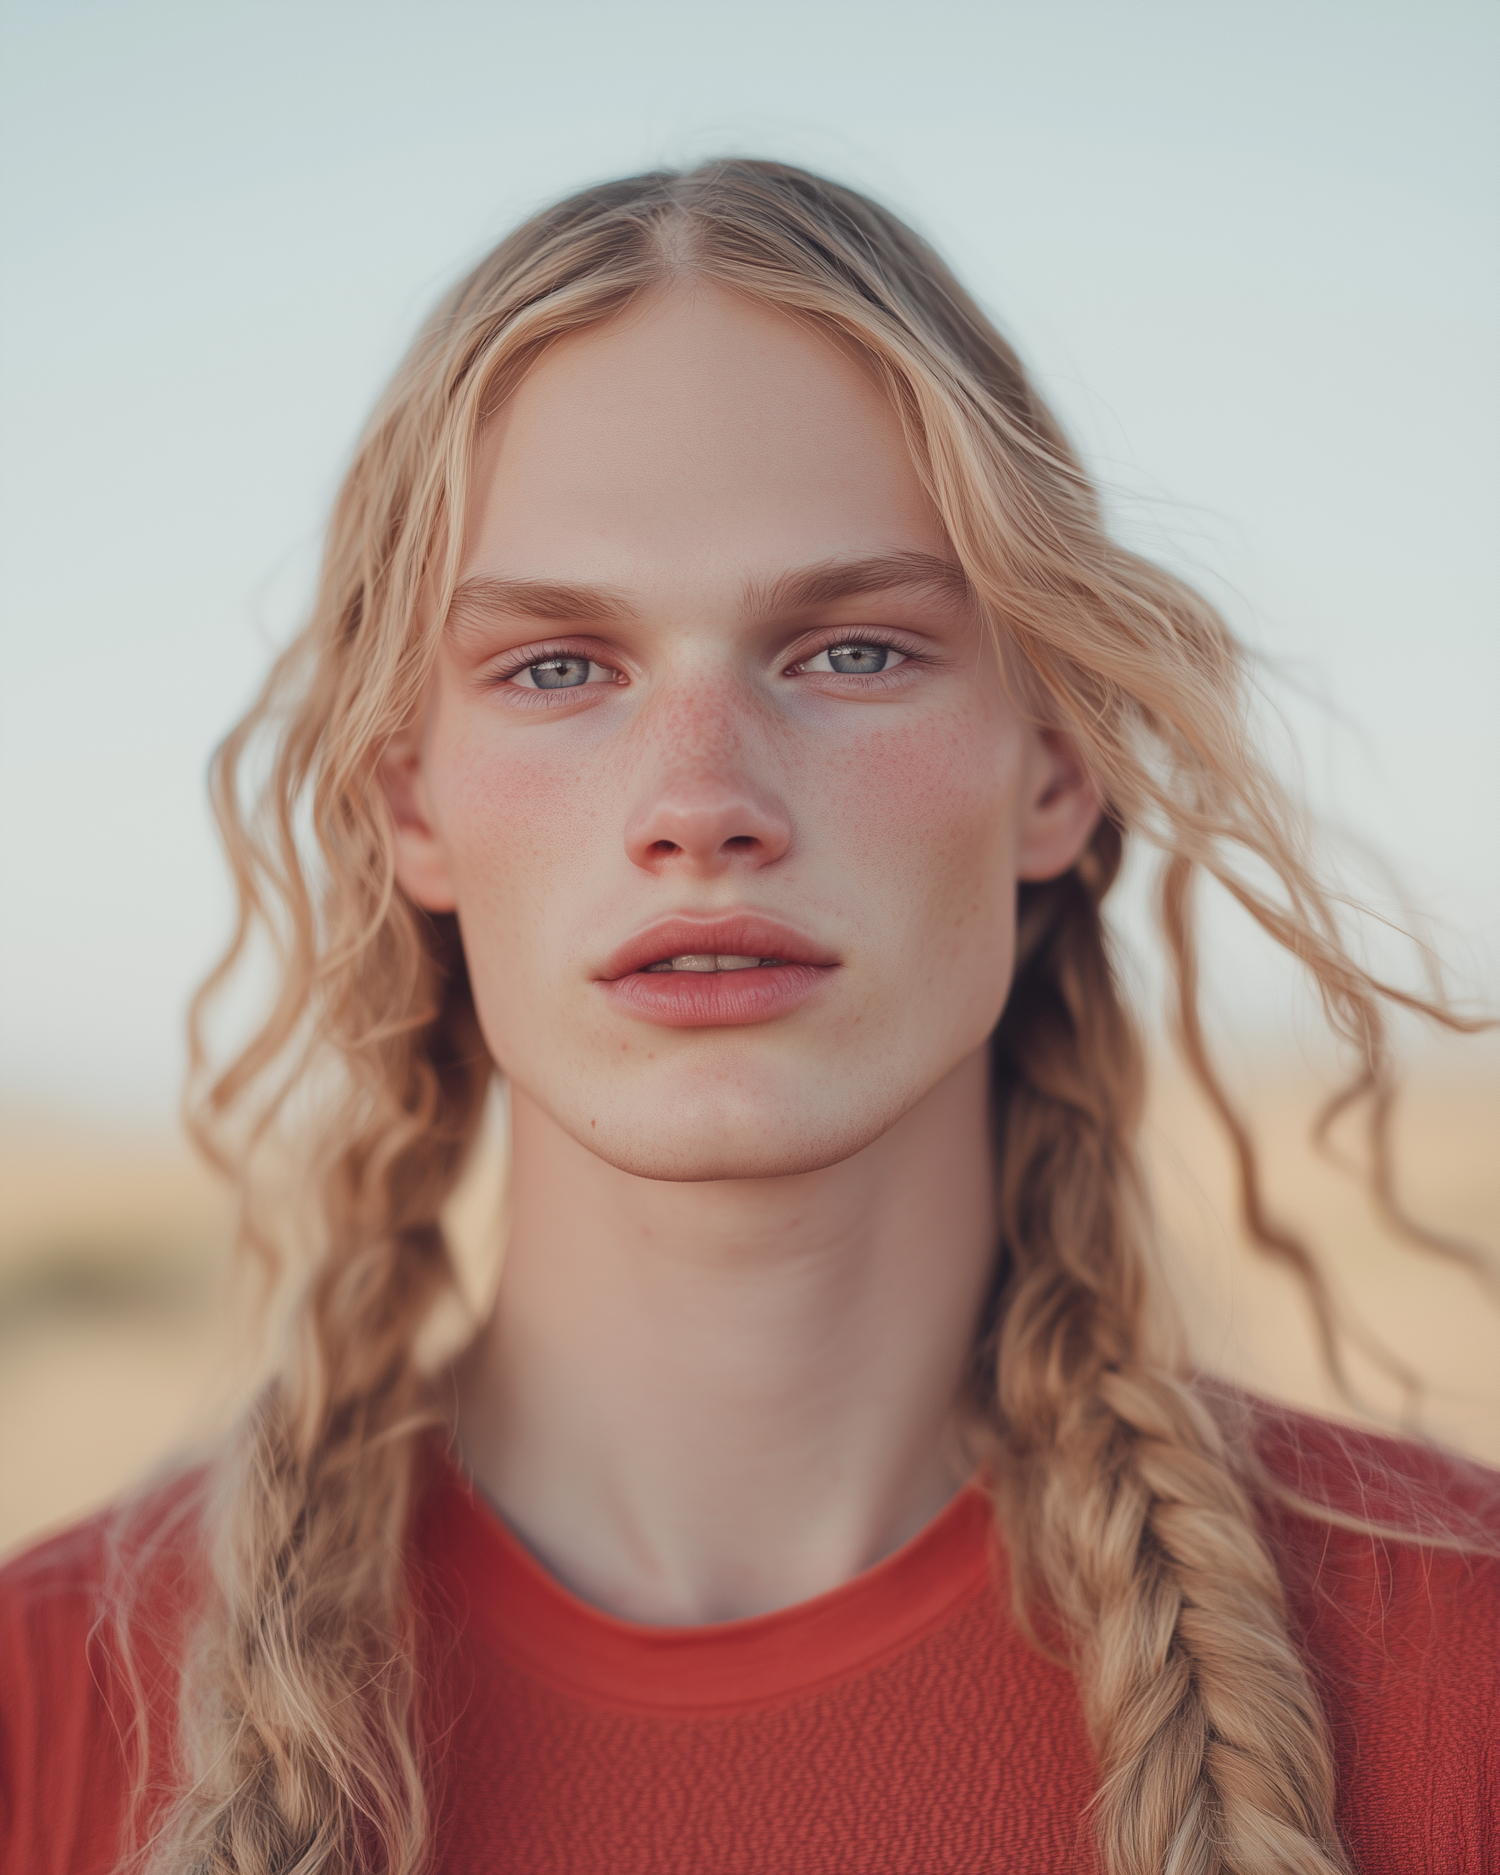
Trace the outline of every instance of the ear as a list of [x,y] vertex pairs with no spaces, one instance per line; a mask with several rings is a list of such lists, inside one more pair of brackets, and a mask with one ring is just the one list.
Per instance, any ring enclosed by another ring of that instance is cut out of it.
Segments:
[[1035,729],[1031,733],[1023,793],[1018,860],[1018,878],[1028,881],[1044,881],[1064,874],[1083,854],[1102,814],[1102,800],[1073,744],[1057,730]]
[[433,824],[423,783],[420,741],[415,735],[395,737],[382,757],[377,772],[393,823],[396,880],[405,895],[421,908],[431,912],[452,912],[456,903],[445,847]]

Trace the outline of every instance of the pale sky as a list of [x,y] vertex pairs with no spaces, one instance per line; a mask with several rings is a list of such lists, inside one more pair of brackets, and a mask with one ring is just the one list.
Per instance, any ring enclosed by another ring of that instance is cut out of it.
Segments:
[[[937,242],[1012,338],[1106,484],[1129,537],[1195,574],[1280,676],[1266,678],[1301,744],[1314,800],[1395,866],[1435,925],[1462,987],[1500,1003],[1500,616],[1500,350],[1500,10],[1439,0],[1194,0],[1194,4],[836,0],[529,2],[10,0],[0,17],[3,308],[0,312],[0,1100],[155,1116],[175,1100],[185,997],[224,934],[228,897],[204,807],[204,763],[301,614],[329,501],[361,420],[425,310],[446,284],[531,207],[597,178],[729,151],[797,160],[878,194]],[[1280,979],[1258,951],[1226,933],[1230,997],[1257,1022],[1280,1020]]]

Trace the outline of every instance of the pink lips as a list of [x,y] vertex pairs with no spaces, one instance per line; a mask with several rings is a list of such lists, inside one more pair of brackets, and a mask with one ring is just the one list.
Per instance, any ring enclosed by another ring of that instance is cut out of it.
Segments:
[[[597,978],[606,997],[621,1011],[664,1027],[738,1026],[770,1020],[797,1007],[824,985],[839,961],[832,954],[780,921],[747,913],[707,919],[674,917],[650,926],[622,945],[606,962]],[[645,966],[683,955],[751,956],[776,960],[774,965],[709,972],[648,972]]]

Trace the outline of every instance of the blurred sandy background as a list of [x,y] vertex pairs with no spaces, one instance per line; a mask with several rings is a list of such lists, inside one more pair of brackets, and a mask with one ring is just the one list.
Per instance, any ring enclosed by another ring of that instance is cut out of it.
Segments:
[[[227,1205],[217,1182],[163,1132],[87,1128],[5,1113],[0,1146],[0,1546],[5,1548],[105,1501],[173,1451],[220,1423],[242,1370],[247,1323],[236,1319],[226,1284]],[[1352,1182],[1308,1151],[1304,1134],[1321,1088],[1305,1067],[1263,1067],[1250,1078],[1248,1104],[1264,1146],[1275,1207],[1313,1233],[1341,1290],[1368,1325],[1422,1369],[1432,1383],[1424,1420],[1432,1432],[1500,1464],[1500,1313],[1470,1278],[1403,1249],[1380,1229]],[[1292,1282],[1251,1255],[1237,1236],[1227,1157],[1213,1127],[1169,1065],[1159,1072],[1149,1134],[1174,1273],[1198,1360],[1275,1394],[1312,1406],[1343,1411],[1320,1371],[1306,1315]],[[1429,1058],[1410,1076],[1398,1127],[1404,1189],[1425,1222],[1490,1245],[1500,1245],[1500,1063],[1493,1048],[1479,1042]],[[453,1219],[466,1268],[479,1278],[494,1242],[494,1166],[480,1166],[456,1204]],[[1358,1368],[1375,1405],[1394,1403],[1367,1368]]]

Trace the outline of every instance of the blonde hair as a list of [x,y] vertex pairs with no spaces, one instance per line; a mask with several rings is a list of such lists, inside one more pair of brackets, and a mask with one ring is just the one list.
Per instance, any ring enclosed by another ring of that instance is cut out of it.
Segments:
[[992,1044],[1002,1240],[992,1314],[976,1356],[972,1419],[988,1452],[1023,1616],[1042,1597],[1063,1619],[1098,1760],[1097,1838],[1110,1875],[1342,1870],[1330,1744],[1239,1463],[1199,1392],[1153,1355],[1146,1336],[1147,1212],[1136,1155],[1143,1094],[1142,1042],[1116,985],[1099,910],[1131,836],[1165,853],[1161,908],[1187,1057],[1240,1147],[1248,1214],[1268,1248],[1298,1265],[1326,1325],[1331,1318],[1311,1260],[1260,1216],[1253,1154],[1210,1064],[1197,1018],[1193,882],[1210,873],[1312,974],[1334,1025],[1355,1047],[1379,1152],[1389,1077],[1381,987],[1351,957],[1309,862],[1297,814],[1250,745],[1243,657],[1220,617],[1192,589],[1110,540],[1091,484],[1011,351],[933,253],[894,216],[854,192],[772,162],[725,161],[593,187],[533,218],[476,267],[433,314],[374,414],[337,500],[313,615],[215,761],[213,795],[240,896],[239,933],[195,1011],[195,1022],[261,930],[279,952],[276,1002],[249,1046],[212,1080],[197,1049],[199,1134],[241,1177],[245,1239],[276,1269],[288,1252],[258,1203],[257,1148],[301,1098],[319,1218],[284,1357],[216,1464],[209,1520],[213,1589],[183,1670],[181,1791],[150,1851],[156,1871],[417,1871],[429,1834],[402,1552],[431,1394],[416,1354],[418,1333],[454,1280],[439,1214],[474,1141],[491,1076],[453,918],[421,913],[394,887],[391,831],[374,771],[384,748],[417,710],[454,584],[476,431],[546,346],[677,276],[708,279],[838,333],[870,362],[900,415],[915,464],[1033,711],[1076,741],[1109,806],[1084,861],[1059,881],[1022,887],[1017,983]]

